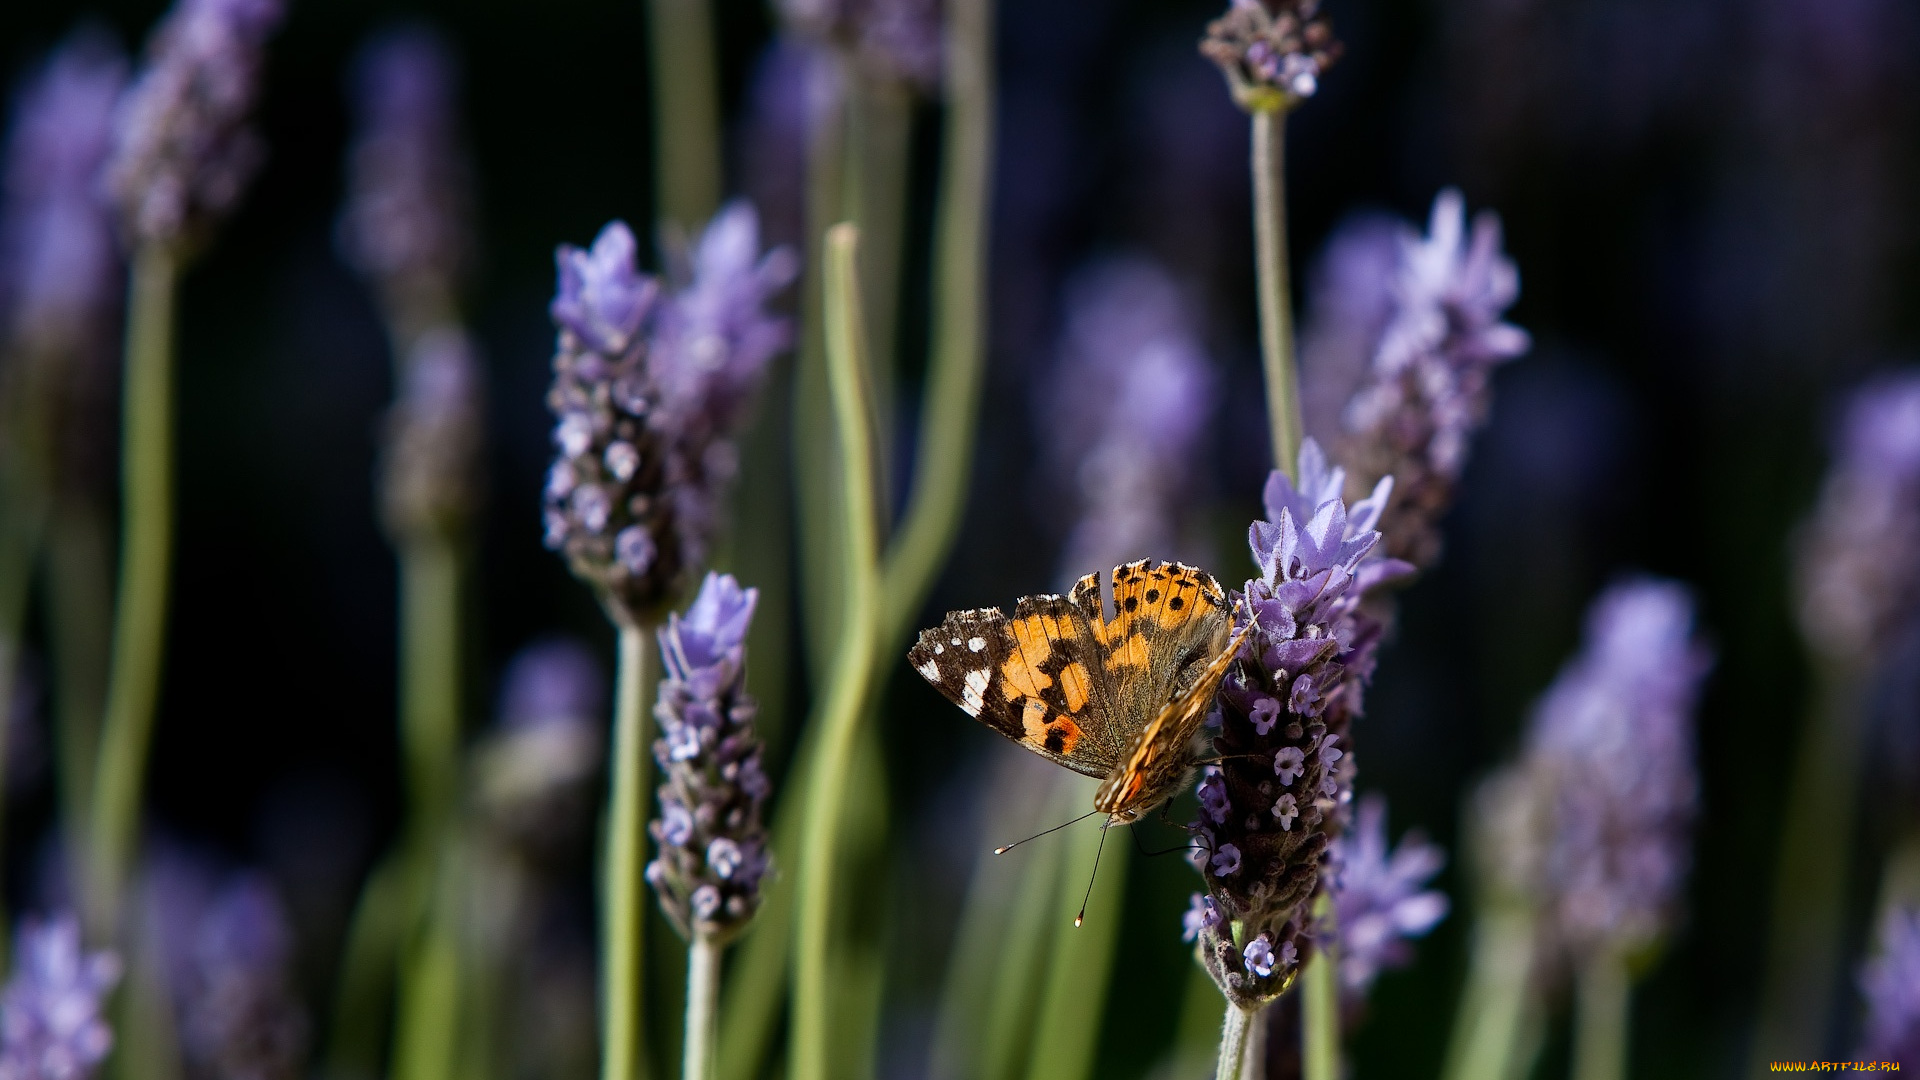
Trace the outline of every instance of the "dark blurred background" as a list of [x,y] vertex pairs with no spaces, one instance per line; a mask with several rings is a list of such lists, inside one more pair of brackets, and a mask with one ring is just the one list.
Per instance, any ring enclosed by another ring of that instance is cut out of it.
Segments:
[[[1479,0],[1331,3],[1347,55],[1288,127],[1294,279],[1301,284],[1329,230],[1355,211],[1384,209],[1421,222],[1436,190],[1451,183],[1503,218],[1524,291],[1510,317],[1535,335],[1533,353],[1501,370],[1439,567],[1407,595],[1358,739],[1362,788],[1390,796],[1393,832],[1417,825],[1451,849],[1462,795],[1513,746],[1526,710],[1575,643],[1582,607],[1616,573],[1640,568],[1692,582],[1720,656],[1700,717],[1703,799],[1688,919],[1635,999],[1633,1076],[1736,1076],[1758,979],[1772,855],[1807,679],[1786,592],[1790,531],[1812,499],[1835,395],[1868,373],[1911,357],[1920,327],[1914,207],[1920,188],[1920,13],[1903,0]],[[158,827],[272,868],[300,916],[315,1005],[360,874],[391,837],[400,807],[394,732],[394,561],[375,523],[372,470],[390,363],[371,295],[336,255],[349,56],[369,32],[404,17],[427,17],[457,45],[465,67],[465,120],[479,183],[482,262],[468,304],[490,376],[490,492],[474,607],[470,726],[486,724],[502,663],[528,640],[559,630],[611,645],[591,597],[540,544],[538,485],[549,454],[545,406],[553,245],[588,240],[607,218],[651,218],[643,8],[637,0],[413,4],[307,0],[273,43],[262,120],[272,155],[242,210],[187,281],[181,327],[181,520],[170,658],[153,764],[152,815]],[[999,12],[1000,123],[993,234],[991,365],[968,526],[927,615],[1052,587],[1065,528],[1033,494],[1033,397],[1058,335],[1061,280],[1093,254],[1150,252],[1204,298],[1206,340],[1228,388],[1213,432],[1215,572],[1228,583],[1248,575],[1240,540],[1267,466],[1254,328],[1244,122],[1194,44],[1218,2],[1011,0]],[[898,678],[884,717],[901,865],[961,858],[936,853],[990,756],[1014,753],[909,678]],[[1193,872],[1173,857],[1136,861],[1098,1076],[1139,1076],[1170,1039],[1187,960],[1175,930]],[[1383,978],[1354,1046],[1358,1078],[1434,1074],[1463,969],[1468,891],[1452,866],[1441,879],[1457,906],[1408,971]],[[775,21],[755,0],[719,0],[733,190],[792,191],[777,154],[747,145],[748,88]],[[163,4],[41,2],[0,7],[0,62],[15,73],[84,18],[136,45]],[[921,1024],[936,995],[951,902],[904,887],[899,900],[928,914],[901,920],[891,1031]],[[8,822],[13,882],[21,882],[52,803],[43,795]],[[924,250],[937,105],[924,107],[916,237]],[[1881,771],[1865,842],[1881,845],[1903,797]],[[907,303],[906,339],[924,336],[925,312]],[[911,362],[900,413],[919,408]]]

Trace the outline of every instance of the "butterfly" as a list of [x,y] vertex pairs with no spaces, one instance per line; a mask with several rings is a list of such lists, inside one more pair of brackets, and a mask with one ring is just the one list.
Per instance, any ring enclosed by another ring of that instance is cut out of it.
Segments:
[[1184,786],[1195,763],[1191,744],[1251,623],[1230,641],[1231,621],[1224,593],[1212,575],[1195,567],[1140,560],[1112,569],[1112,616],[1105,611],[1099,572],[1082,576],[1066,597],[1047,595],[1020,597],[1011,620],[997,607],[950,612],[939,626],[922,631],[908,655],[913,666],[935,689],[994,730],[1053,762],[1101,780],[1094,806],[1114,823],[1131,823],[1161,805]]

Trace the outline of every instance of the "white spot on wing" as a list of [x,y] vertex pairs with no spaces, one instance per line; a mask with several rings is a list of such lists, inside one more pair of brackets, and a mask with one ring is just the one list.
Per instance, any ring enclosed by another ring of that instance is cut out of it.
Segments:
[[945,646],[939,643],[935,643],[932,650],[935,655],[943,654]]
[[986,647],[985,639],[977,636],[968,639],[967,646],[970,650],[977,653],[983,651]]
[[940,681],[938,664],[930,660],[917,667],[918,672],[930,683],[936,683]]
[[984,694],[990,680],[989,672],[985,669],[978,669],[965,674],[961,706],[970,716],[978,717],[984,706]]

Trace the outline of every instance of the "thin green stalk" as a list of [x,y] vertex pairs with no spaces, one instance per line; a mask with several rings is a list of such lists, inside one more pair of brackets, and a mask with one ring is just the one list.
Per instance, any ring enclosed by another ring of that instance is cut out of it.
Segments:
[[[893,428],[894,376],[899,357],[897,334],[910,172],[913,101],[910,89],[899,80],[876,77],[850,64],[846,174],[851,218],[861,231],[861,287],[866,326],[874,430],[883,433],[878,445],[888,445]],[[889,520],[885,499],[891,488],[886,455],[878,456],[882,521]]]
[[612,786],[604,870],[605,922],[604,1018],[602,1080],[636,1080],[645,1070],[643,989],[644,981],[644,928],[648,906],[643,872],[646,843],[645,828],[650,794],[651,731],[644,698],[651,628],[623,624],[619,629]]
[[1340,1039],[1338,995],[1335,978],[1335,958],[1324,947],[1309,960],[1301,974],[1302,1040],[1303,1080],[1340,1080]]
[[682,1080],[708,1080],[712,1072],[717,1007],[721,975],[722,946],[706,935],[697,935],[689,947],[687,968],[686,1019]]
[[809,778],[798,885],[790,1076],[795,1080],[825,1080],[829,1070],[830,943],[841,810],[845,802],[849,759],[871,687],[880,590],[873,462],[856,260],[858,228],[843,223],[828,231],[826,240],[825,323],[829,383],[843,469],[845,615],[836,663],[820,712],[821,740],[815,768]]
[[1034,850],[1021,849],[1026,864],[1019,874],[1013,907],[1002,926],[1005,940],[988,942],[989,956],[995,960],[990,996],[981,1004],[984,1008],[978,1046],[971,1048],[981,1066],[977,1075],[984,1080],[1015,1080],[1022,1075],[1021,1064],[1029,1055],[1040,1022],[1039,1001],[1045,970],[1047,936],[1057,912],[1056,898],[1069,888],[1063,880],[1064,849],[1060,844],[1043,842]]
[[165,245],[148,243],[135,252],[131,277],[123,406],[122,543],[112,662],[90,813],[86,913],[95,940],[111,940],[119,924],[121,904],[132,861],[162,667],[174,525],[174,311],[179,262]]
[[[1131,841],[1118,830],[1077,829],[1062,839],[1063,855],[1059,894],[1051,911],[1052,953],[1039,1016],[1046,1019],[1032,1045],[1027,1080],[1083,1080],[1093,1074],[1123,910]],[[1083,778],[1064,773],[1061,778],[1073,810],[1090,804],[1092,783]],[[1074,924],[1084,902],[1085,924]],[[1102,836],[1108,841],[1101,852]]]
[[429,918],[425,931],[406,963],[392,1074],[395,1080],[453,1080],[459,1047],[458,1034],[463,971],[456,931],[447,918]]
[[[86,494],[69,491],[57,495],[49,525],[50,535],[42,550],[45,589],[42,601],[52,660],[52,679],[57,716],[54,743],[61,829],[70,851],[86,851],[87,829],[113,639],[113,560],[111,528],[107,513]],[[75,881],[76,891],[85,885]]]
[[1630,983],[1624,958],[1617,952],[1604,950],[1582,962],[1576,973],[1576,1010],[1571,1080],[1625,1080],[1628,1047]]
[[1294,349],[1287,246],[1284,171],[1284,110],[1265,109],[1252,112],[1252,149],[1258,314],[1270,427],[1276,466],[1291,479],[1296,478],[1298,448],[1304,433]]
[[1462,994],[1442,1080],[1516,1080],[1530,1072],[1532,1055],[1528,1048],[1540,1019],[1530,993],[1536,936],[1535,918],[1531,910],[1517,903],[1491,907],[1480,915],[1474,929],[1473,948],[1466,988]]
[[1214,1076],[1219,1080],[1243,1077],[1249,1058],[1247,1052],[1251,1031],[1258,1019],[1257,1014],[1251,1014],[1229,1001],[1226,1006],[1219,1051]]
[[460,587],[463,561],[455,546],[437,538],[411,541],[403,545],[400,558],[401,740],[408,771],[413,853],[423,880],[429,879],[455,802],[460,764]]
[[1783,830],[1774,883],[1767,969],[1749,1072],[1765,1071],[1767,1061],[1821,1055],[1828,1050],[1844,953],[1844,924],[1866,720],[1866,672],[1830,665],[1823,673],[1816,700],[1805,722],[1785,805],[1797,809],[1782,816]]
[[956,539],[968,491],[984,361],[990,181],[994,143],[993,0],[952,0],[947,4],[946,63],[947,114],[934,248],[931,350],[923,395],[911,498],[889,551],[885,571],[885,641],[904,641]]
[[656,196],[660,217],[691,234],[710,218],[718,205],[721,188],[721,163],[713,18],[709,0],[647,0],[655,149]]
[[404,849],[389,853],[367,878],[350,922],[333,993],[333,1007],[322,1074],[328,1080],[368,1080],[381,1074],[381,1051],[393,996],[399,947],[408,926],[407,912],[413,910],[411,864],[404,856]]

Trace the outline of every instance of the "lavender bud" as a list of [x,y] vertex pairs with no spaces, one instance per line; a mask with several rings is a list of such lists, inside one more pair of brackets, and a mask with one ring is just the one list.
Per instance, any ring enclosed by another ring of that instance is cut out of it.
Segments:
[[1803,526],[1797,547],[1798,611],[1803,634],[1816,653],[1831,663],[1854,668],[1873,666],[1898,627],[1920,606],[1920,373],[1908,372],[1870,384],[1855,394],[1841,424],[1834,460],[1812,519]]
[[115,953],[83,954],[78,920],[69,914],[46,920],[24,919],[17,934],[12,974],[0,994],[0,1080],[43,1080],[50,1077],[81,1080],[91,1076],[113,1047],[113,1034],[102,1013],[103,1000],[120,979],[121,965]]
[[455,537],[461,534],[480,501],[479,460],[482,436],[481,378],[471,339],[461,330],[444,326],[419,338],[402,370],[402,389],[387,418],[382,489],[385,524],[392,535],[403,540],[430,536]]
[[292,987],[292,939],[285,912],[271,885],[260,876],[240,873],[220,883],[203,869],[179,863],[156,872],[158,896],[150,897],[149,926],[165,957],[169,995],[177,1014],[182,1054],[193,1075],[256,1078],[260,1080],[297,1080],[304,1064],[308,1022]]
[[944,55],[942,0],[779,0],[778,7],[787,27],[802,38],[844,50],[873,77],[902,81],[927,91],[940,85]]
[[1877,955],[1863,967],[1858,980],[1867,1007],[1863,1047],[1857,1056],[1863,1060],[1893,1062],[1920,1060],[1920,913],[1911,908],[1897,907],[1888,911],[1881,922]]
[[1657,940],[1669,925],[1689,861],[1688,839],[1698,794],[1693,759],[1692,714],[1699,687],[1711,663],[1709,652],[1692,637],[1693,605],[1688,589],[1676,583],[1644,578],[1622,582],[1601,595],[1590,608],[1581,652],[1567,664],[1536,707],[1528,735],[1527,766],[1547,799],[1543,872],[1547,908],[1561,941],[1578,955],[1604,948],[1638,948]]
[[104,35],[81,32],[54,51],[23,85],[13,109],[4,167],[4,209],[0,209],[0,333],[24,354],[91,353],[118,299],[120,272],[110,208],[98,190],[97,176],[110,149],[113,111],[126,77],[126,61]]
[[178,0],[149,38],[146,62],[120,103],[115,128],[115,148],[106,172],[108,187],[120,208],[122,228],[132,243],[176,246],[189,241],[233,208],[265,153],[260,140],[246,122],[256,96],[262,47],[283,16],[280,0]]
[[521,650],[508,665],[500,693],[499,724],[475,750],[477,799],[489,824],[509,846],[534,855],[554,850],[582,828],[590,812],[590,789],[601,762],[605,685],[601,669],[586,646],[568,638],[533,644]]
[[1329,20],[1319,13],[1319,0],[1232,0],[1226,14],[1210,23],[1199,51],[1222,69],[1236,103],[1250,112],[1289,110],[1317,92],[1320,78],[1341,53],[1342,45],[1333,37]]
[[349,158],[349,200],[339,223],[338,243],[349,263],[379,286],[395,320],[420,327],[447,320],[459,279],[472,259],[470,171],[457,133],[457,67],[442,36],[424,25],[386,32],[365,44],[356,60],[352,87],[358,130]]
[[755,707],[745,688],[745,641],[758,595],[755,589],[742,589],[731,576],[709,573],[686,615],[671,614],[658,635],[665,668],[654,713],[663,732],[653,751],[666,772],[658,794],[660,815],[649,827],[660,849],[647,875],[664,911],[684,937],[726,941],[743,929],[757,908],[769,863],[762,817],[768,787],[760,767],[761,744],[751,728]]
[[624,623],[636,622],[668,603],[686,575],[702,564],[719,523],[722,488],[731,479],[735,458],[729,439],[767,364],[791,340],[788,324],[768,312],[767,303],[798,271],[786,248],[761,254],[753,208],[739,201],[720,210],[690,254],[690,279],[667,295],[636,267],[637,245],[630,230],[619,221],[606,226],[589,251],[563,245],[559,252],[559,288],[550,310],[560,332],[548,404],[558,419],[553,439],[560,456],[550,474],[544,502],[548,546],[565,554],[575,575],[595,586],[611,616]]
[[1444,852],[1415,833],[1404,838],[1397,848],[1389,852],[1386,837],[1386,803],[1378,795],[1362,800],[1353,828],[1333,841],[1328,852],[1333,881],[1330,891],[1334,917],[1331,933],[1337,942],[1341,985],[1348,994],[1364,998],[1380,971],[1406,965],[1413,956],[1407,940],[1424,935],[1446,915],[1449,905],[1443,893],[1422,889],[1446,862]]

